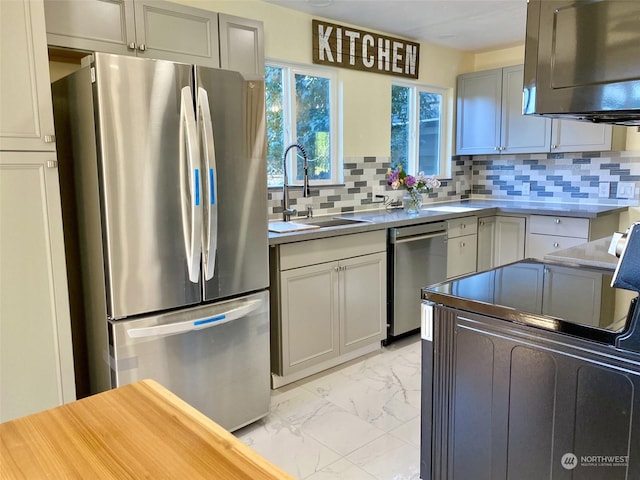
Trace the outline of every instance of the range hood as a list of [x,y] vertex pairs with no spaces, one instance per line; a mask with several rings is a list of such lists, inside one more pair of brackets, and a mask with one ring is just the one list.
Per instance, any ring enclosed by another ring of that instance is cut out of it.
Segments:
[[523,113],[559,118],[570,118],[587,121],[640,127],[640,0],[528,0],[525,53]]

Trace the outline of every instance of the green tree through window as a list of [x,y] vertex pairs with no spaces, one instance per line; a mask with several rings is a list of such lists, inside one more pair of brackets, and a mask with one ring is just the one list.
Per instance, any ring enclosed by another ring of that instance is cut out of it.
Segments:
[[[335,118],[332,80],[330,76],[315,75],[297,68],[275,65],[268,65],[265,72],[266,86],[267,136],[268,143],[267,152],[268,186],[281,186],[283,179],[283,152],[289,144],[297,142],[305,148],[309,161],[309,176],[310,180],[322,183],[336,182],[336,162],[334,130]],[[296,155],[296,161],[292,166],[292,171],[288,172],[290,181],[294,183],[301,182],[304,176],[302,155]]]

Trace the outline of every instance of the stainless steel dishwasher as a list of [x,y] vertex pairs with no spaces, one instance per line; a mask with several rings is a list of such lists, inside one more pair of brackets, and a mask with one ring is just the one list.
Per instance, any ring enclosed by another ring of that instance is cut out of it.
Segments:
[[387,288],[388,308],[387,315],[388,321],[387,338],[385,343],[389,343],[397,337],[419,329],[420,321],[421,289],[426,286],[446,280],[447,264],[447,227],[446,222],[434,222],[425,224],[389,229],[388,262],[389,266]]

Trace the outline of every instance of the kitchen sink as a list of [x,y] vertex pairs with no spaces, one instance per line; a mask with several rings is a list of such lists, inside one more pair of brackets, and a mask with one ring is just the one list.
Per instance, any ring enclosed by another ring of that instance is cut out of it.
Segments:
[[327,219],[320,219],[316,220],[314,219],[310,219],[303,224],[310,225],[314,225],[320,228],[329,227],[349,225],[361,223],[371,223],[365,220],[361,220],[346,218],[334,218]]
[[291,221],[287,222],[279,221],[275,221],[269,222],[269,230],[276,233],[286,233],[314,229],[350,225],[362,223],[371,223],[371,221],[348,218],[333,217],[325,219],[321,218],[315,219],[307,219],[303,221]]

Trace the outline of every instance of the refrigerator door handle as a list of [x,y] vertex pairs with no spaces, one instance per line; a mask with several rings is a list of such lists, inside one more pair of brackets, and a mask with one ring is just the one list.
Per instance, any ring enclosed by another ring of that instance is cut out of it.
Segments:
[[190,86],[185,86],[181,91],[180,122],[180,183],[183,229],[189,277],[191,283],[199,283],[200,277],[200,269],[202,220],[201,189],[199,153],[193,97]]
[[144,338],[165,336],[170,335],[205,329],[211,327],[221,325],[246,316],[259,308],[263,300],[257,299],[246,301],[241,305],[218,314],[212,317],[208,317],[192,320],[148,327],[136,328],[127,331],[128,336],[132,338]]
[[204,162],[206,191],[204,202],[206,225],[203,231],[203,257],[205,280],[210,280],[214,276],[217,247],[218,225],[218,207],[216,199],[217,188],[216,161],[213,128],[207,91],[199,86],[197,99],[198,107],[198,120],[201,150]]

